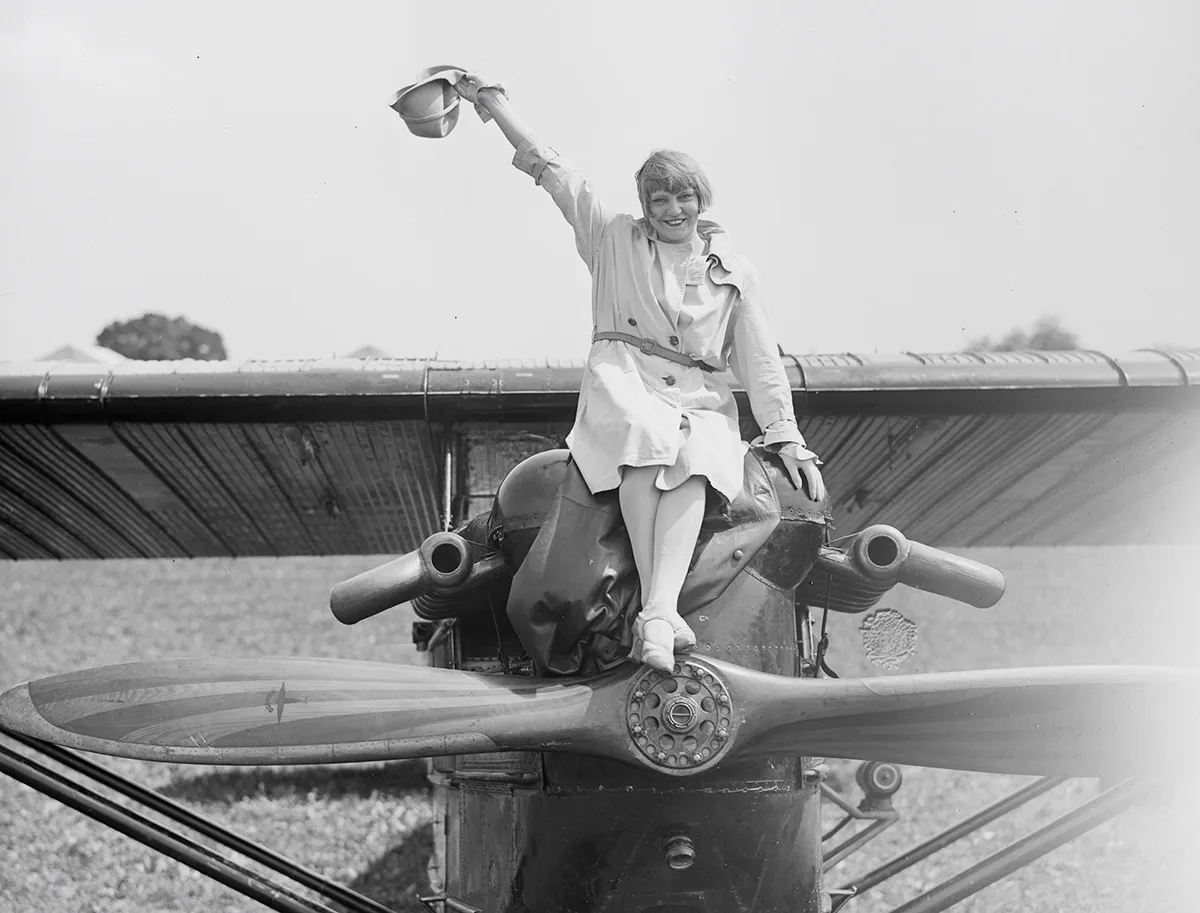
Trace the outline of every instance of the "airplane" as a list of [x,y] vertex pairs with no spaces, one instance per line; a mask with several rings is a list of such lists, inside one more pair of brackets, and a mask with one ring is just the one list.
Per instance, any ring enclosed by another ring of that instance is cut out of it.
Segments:
[[[782,481],[770,458],[750,451],[759,483],[774,487],[779,511],[753,539],[715,514],[701,536],[689,581],[698,646],[664,674],[628,661],[620,637],[592,641],[579,671],[550,677],[537,667],[502,606],[569,476],[562,443],[574,412],[582,365],[421,360],[0,365],[0,556],[16,560],[382,554],[400,557],[333,587],[330,606],[340,623],[363,623],[396,603],[411,602],[427,666],[292,657],[141,662],[0,685],[3,735],[219,841],[347,910],[385,908],[89,763],[73,749],[161,761],[262,766],[428,757],[437,805],[433,893],[421,900],[437,913],[836,911],[919,859],[1069,776],[1104,776],[1111,789],[903,905],[904,913],[941,911],[1139,800],[1159,772],[1182,766],[1196,722],[1196,671],[1127,666],[1034,668],[836,679],[824,659],[828,612],[863,614],[900,583],[977,606],[995,605],[1004,591],[1000,572],[936,546],[1193,542],[1194,462],[1200,443],[1200,350],[1145,350],[1117,355],[1094,352],[785,355],[802,432],[824,459],[829,503],[814,503]],[[902,764],[1044,777],[848,885],[828,886],[822,874],[894,820]],[[1,771],[279,911],[329,908],[128,811],[0,744]],[[822,759],[857,759],[858,808],[826,787]],[[823,801],[870,827],[838,843],[819,829]]]

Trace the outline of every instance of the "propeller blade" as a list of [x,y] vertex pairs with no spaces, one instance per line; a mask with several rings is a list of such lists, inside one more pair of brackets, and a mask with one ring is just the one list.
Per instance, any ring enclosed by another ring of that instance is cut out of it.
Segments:
[[729,676],[731,691],[742,697],[744,718],[735,754],[787,753],[810,756],[850,758],[994,773],[1083,776],[1127,774],[1160,762],[1184,761],[1195,742],[1197,707],[1200,702],[1200,673],[1173,669],[1113,666],[1049,667],[909,675],[850,680],[800,680],[734,672],[723,665],[720,670]]
[[632,663],[591,679],[549,679],[481,674],[427,667],[326,659],[173,660],[113,666],[41,679],[0,695],[0,726],[68,747],[147,760],[216,764],[294,764],[381,760],[505,750],[560,750],[627,761],[677,776],[691,775],[731,757],[777,753],[870,760],[998,773],[1085,776],[1128,774],[1155,763],[1185,763],[1194,742],[1200,685],[1198,672],[1138,667],[1053,667],[896,676],[853,680],[799,679],[766,674],[723,662],[691,656],[668,675]]
[[259,765],[351,762],[537,748],[565,750],[630,759],[618,737],[625,672],[594,679],[552,680],[478,674],[420,666],[309,658],[259,658],[251,659],[190,659],[131,663],[59,675],[23,684],[0,696],[0,726],[66,747],[138,759],[186,763]]

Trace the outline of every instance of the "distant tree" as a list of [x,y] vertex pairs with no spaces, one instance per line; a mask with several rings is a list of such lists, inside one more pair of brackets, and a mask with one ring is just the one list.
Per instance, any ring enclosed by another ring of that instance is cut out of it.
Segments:
[[1200,350],[1200,345],[1192,345],[1170,344],[1155,342],[1144,348],[1147,348],[1161,351],[1174,352],[1191,351]]
[[227,357],[221,334],[194,324],[182,317],[169,318],[158,313],[146,313],[137,318],[110,323],[97,336],[96,343],[132,359],[145,360],[177,360],[181,359],[222,360]]
[[1058,350],[1071,350],[1079,348],[1077,335],[1062,326],[1057,317],[1043,317],[1038,320],[1031,331],[1018,328],[1012,329],[997,342],[986,336],[975,340],[969,344],[968,349],[972,351],[1006,351],[1029,350],[1051,351]]

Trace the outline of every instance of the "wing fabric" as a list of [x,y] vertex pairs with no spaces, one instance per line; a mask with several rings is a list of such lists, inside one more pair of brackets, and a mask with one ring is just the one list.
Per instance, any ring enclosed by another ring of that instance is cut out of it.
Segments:
[[1146,667],[1081,667],[993,670],[898,676],[869,679],[803,681],[782,679],[756,683],[763,703],[740,750],[749,754],[779,753],[889,761],[904,764],[1010,774],[1101,776],[1134,772],[1156,761],[1184,758],[1195,745],[1197,705],[1200,700],[1200,672]]
[[[568,430],[577,410],[583,364],[491,362],[479,363],[375,358],[343,360],[229,363],[129,362],[120,365],[0,364],[0,560],[402,554],[441,527],[442,428],[451,428],[464,446],[462,493],[471,493],[469,514],[483,508],[514,462],[547,449]],[[917,541],[939,546],[1087,545],[1200,542],[1195,516],[1200,490],[1194,470],[1200,450],[1200,351],[1078,352],[793,355],[784,359],[805,436],[818,452],[856,455],[830,461],[824,473],[841,536],[884,522]]]
[[[559,682],[520,677],[491,676],[429,667],[324,659],[264,658],[224,660],[194,659],[125,664],[61,675],[24,684],[0,696],[0,722],[4,727],[67,747],[146,760],[214,764],[298,764],[380,760],[517,749],[538,746],[605,754],[590,731],[602,727],[607,708],[617,709],[619,698],[595,700],[597,686],[587,679]],[[608,676],[603,688],[621,690],[622,676]]]

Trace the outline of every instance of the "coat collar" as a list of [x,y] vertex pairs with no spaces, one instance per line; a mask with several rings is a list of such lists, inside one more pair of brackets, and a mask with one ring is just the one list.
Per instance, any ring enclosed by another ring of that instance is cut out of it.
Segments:
[[[746,268],[732,248],[728,235],[718,223],[701,219],[697,225],[697,233],[705,243],[706,256],[711,266],[716,266],[716,271],[711,274],[714,281],[720,284],[734,285],[742,296],[746,293],[747,277]],[[634,220],[634,230],[649,240],[656,240],[656,233],[645,217]]]

